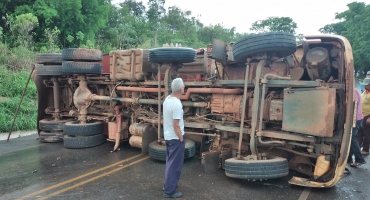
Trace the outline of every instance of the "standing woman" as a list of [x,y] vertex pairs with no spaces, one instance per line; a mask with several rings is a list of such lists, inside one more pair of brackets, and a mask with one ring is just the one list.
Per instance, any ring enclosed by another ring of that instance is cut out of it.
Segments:
[[362,124],[362,128],[359,131],[357,138],[359,144],[362,148],[361,154],[364,155],[369,155],[370,137],[370,78],[365,78],[361,84],[365,86],[365,91],[363,92],[361,96],[362,104],[362,113],[364,117]]

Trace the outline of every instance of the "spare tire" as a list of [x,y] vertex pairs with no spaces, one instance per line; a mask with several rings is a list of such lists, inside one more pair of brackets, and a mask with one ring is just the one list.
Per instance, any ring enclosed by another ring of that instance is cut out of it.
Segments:
[[49,131],[47,132],[58,131],[63,131],[64,124],[69,120],[57,120],[50,118],[46,118],[39,121],[39,129],[43,131]]
[[82,136],[87,136],[99,134],[103,133],[104,129],[104,125],[102,121],[90,121],[85,124],[79,124],[79,121],[71,121],[64,124],[63,131],[65,135]]
[[62,65],[50,65],[36,64],[35,67],[36,72],[37,70],[37,75],[42,76],[58,76],[62,75]]
[[103,70],[103,68],[102,64],[98,63],[90,62],[77,62],[67,61],[62,63],[62,73],[65,74],[102,74]]
[[195,49],[182,47],[165,47],[161,48],[158,48],[150,49],[148,55],[148,60],[153,63],[173,62],[180,63],[187,63],[196,61],[196,57],[197,57]]
[[39,53],[35,55],[35,62],[39,64],[62,64],[63,60],[62,59],[62,54],[60,53]]
[[63,132],[51,132],[41,131],[39,135],[40,142],[47,143],[52,143],[63,142]]
[[289,175],[289,169],[287,159],[280,157],[273,156],[266,160],[237,160],[236,158],[232,158],[225,160],[225,172],[226,176],[239,179],[271,179],[283,177]]
[[[166,151],[167,153],[166,146],[164,145],[159,145],[157,141],[154,141],[149,144],[149,154],[152,159],[163,161],[166,161]],[[194,156],[196,151],[195,146],[195,142],[191,140],[187,139],[185,139],[185,144],[184,159],[186,159],[190,158]]]
[[233,46],[233,52],[234,60],[245,63],[247,58],[255,54],[266,53],[274,53],[277,57],[281,58],[293,54],[296,50],[296,41],[295,37],[292,33],[282,32],[268,32],[270,33],[265,33],[247,36],[237,41]]
[[65,135],[64,138],[64,147],[67,148],[77,149],[82,148],[86,148],[90,147],[97,146],[104,143],[104,135],[102,134],[96,134],[98,135],[88,136],[71,136]]
[[62,50],[62,58],[63,60],[72,61],[101,61],[103,57],[102,52],[102,51],[94,49],[75,48],[67,48]]

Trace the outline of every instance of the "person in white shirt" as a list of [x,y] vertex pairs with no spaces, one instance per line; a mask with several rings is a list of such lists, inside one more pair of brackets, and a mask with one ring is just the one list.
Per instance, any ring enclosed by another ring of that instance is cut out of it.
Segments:
[[164,198],[178,198],[182,197],[182,193],[176,191],[176,189],[181,173],[184,160],[185,143],[184,136],[184,130],[183,113],[182,104],[180,98],[184,91],[185,87],[182,78],[177,78],[172,81],[171,85],[172,93],[168,96],[166,98],[163,104],[163,122],[164,138],[166,142],[166,147],[167,151],[166,158],[165,181],[164,186]]

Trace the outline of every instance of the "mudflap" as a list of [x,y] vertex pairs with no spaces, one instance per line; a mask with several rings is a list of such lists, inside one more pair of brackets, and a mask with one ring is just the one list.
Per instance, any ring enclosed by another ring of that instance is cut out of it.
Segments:
[[232,151],[230,146],[230,148],[228,147],[229,148],[224,148],[221,152],[220,157],[221,161],[221,165],[222,169],[225,169],[225,160],[226,160],[232,157]]
[[155,131],[156,129],[152,128],[155,130],[151,131],[144,131],[142,134],[142,147],[141,151],[142,153],[146,153],[148,152],[149,144],[153,141],[155,141],[158,137]]
[[220,162],[220,157],[221,151],[206,151],[208,152],[203,152],[201,155],[201,163],[204,168],[205,173],[209,173],[217,171],[220,167],[221,163]]

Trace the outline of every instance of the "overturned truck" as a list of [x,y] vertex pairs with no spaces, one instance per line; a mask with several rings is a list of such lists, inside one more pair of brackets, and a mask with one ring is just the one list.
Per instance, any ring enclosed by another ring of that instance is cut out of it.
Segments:
[[216,40],[208,48],[196,49],[181,47],[166,47],[150,49],[133,49],[112,51],[104,57],[99,50],[85,49],[63,49],[62,54],[36,54],[36,68],[33,78],[38,90],[38,130],[42,142],[64,142],[65,148],[84,148],[98,145],[107,140],[112,142],[112,151],[118,150],[121,141],[128,141],[131,146],[139,148],[156,160],[165,160],[166,155],[165,144],[163,137],[161,104],[171,91],[171,81],[178,76],[184,80],[186,89],[181,98],[184,114],[186,146],[185,159],[194,156],[198,151],[206,173],[223,168],[227,177],[252,180],[263,180],[287,176],[290,170],[300,171],[301,177],[293,177],[288,183],[310,187],[332,187],[341,179],[347,162],[354,114],[353,92],[354,84],[352,49],[347,39],[341,36],[326,35],[318,36],[307,36],[298,47],[293,34],[281,32],[271,32],[248,36],[234,43],[227,44]]

